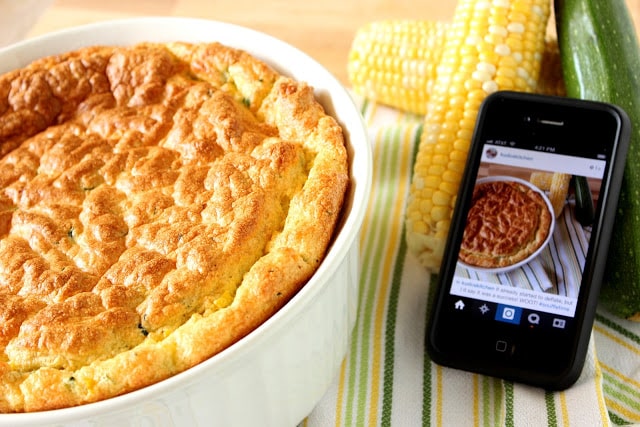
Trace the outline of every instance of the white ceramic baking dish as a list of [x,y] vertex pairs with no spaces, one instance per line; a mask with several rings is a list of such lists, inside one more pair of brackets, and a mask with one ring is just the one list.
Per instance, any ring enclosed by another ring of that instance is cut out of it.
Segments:
[[231,347],[188,371],[146,388],[97,403],[53,411],[17,414],[0,414],[0,426],[72,425],[85,426],[115,425],[120,426],[295,426],[310,413],[337,375],[348,346],[349,337],[355,322],[359,273],[359,233],[371,187],[372,156],[365,128],[359,113],[346,90],[327,70],[301,51],[273,37],[245,28],[214,21],[183,18],[150,17],[106,22],[69,29],[33,39],[0,50],[0,73],[20,67],[35,59],[89,45],[125,45],[145,41],[215,41],[246,50],[269,63],[276,69],[297,79],[306,81],[314,87],[318,98],[329,112],[339,120],[347,135],[351,177],[349,192],[339,230],[325,259],[316,273],[299,293],[283,308],[253,332]]

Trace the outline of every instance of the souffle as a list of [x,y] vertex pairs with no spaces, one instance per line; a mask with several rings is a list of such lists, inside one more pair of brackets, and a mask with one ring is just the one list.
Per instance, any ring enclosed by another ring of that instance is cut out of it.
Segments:
[[498,268],[507,267],[524,260],[536,252],[545,241],[551,231],[552,215],[543,196],[529,187],[516,181],[494,181],[478,184],[474,189],[471,208],[468,213],[459,258],[468,265],[485,268]]
[[315,99],[313,87],[281,74],[249,53],[216,43],[175,43],[144,43],[128,47],[96,46],[41,59],[0,77],[0,401],[0,412],[28,412],[68,407],[106,399],[156,383],[204,361],[247,335],[283,306],[313,275],[325,255],[337,225],[349,180],[347,155],[343,130]]

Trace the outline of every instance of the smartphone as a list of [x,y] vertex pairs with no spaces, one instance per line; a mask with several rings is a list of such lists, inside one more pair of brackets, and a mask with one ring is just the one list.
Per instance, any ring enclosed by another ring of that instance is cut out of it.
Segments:
[[480,108],[452,220],[442,265],[439,272],[425,343],[432,360],[439,364],[554,390],[566,389],[576,381],[583,368],[594,318],[630,137],[629,119],[623,110],[613,105],[567,98],[536,95],[503,91],[488,96]]

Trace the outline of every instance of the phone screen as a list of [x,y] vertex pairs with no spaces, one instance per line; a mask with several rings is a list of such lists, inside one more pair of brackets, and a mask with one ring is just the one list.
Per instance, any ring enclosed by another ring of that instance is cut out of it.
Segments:
[[613,165],[619,160],[623,118],[617,110],[572,101],[514,94],[501,94],[487,101],[480,113],[465,175],[440,276],[440,294],[431,327],[430,344],[437,357],[460,367],[551,387],[575,380],[577,363],[579,372],[588,339],[599,282],[606,255],[601,249],[603,235],[611,226],[612,209],[604,209],[617,194]]

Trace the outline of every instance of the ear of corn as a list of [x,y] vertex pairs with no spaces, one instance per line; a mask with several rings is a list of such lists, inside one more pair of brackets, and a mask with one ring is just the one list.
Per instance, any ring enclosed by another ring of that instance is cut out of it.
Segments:
[[566,92],[562,72],[562,66],[558,43],[557,39],[554,37],[545,39],[545,47],[542,56],[540,68],[540,74],[537,83],[536,93],[547,95],[565,96]]
[[555,172],[541,172],[536,171],[531,173],[529,181],[530,182],[541,190],[548,192],[549,199],[553,209],[555,217],[558,218],[562,212],[567,198],[571,179],[571,174]]
[[549,193],[549,199],[553,208],[555,217],[558,218],[563,210],[568,194],[569,187],[572,175],[564,173],[554,173],[552,177]]
[[549,0],[497,0],[491,1],[459,0],[446,38],[433,87],[429,97],[421,139],[415,163],[406,214],[406,237],[408,246],[424,266],[431,269],[439,269],[452,214],[479,106],[487,95],[498,90],[509,90],[532,92],[536,90],[544,48],[546,31],[550,8]]
[[428,97],[435,79],[436,71],[444,45],[445,34],[448,27],[445,23],[436,21],[397,20],[371,22],[359,29],[354,38],[350,51],[347,69],[350,82],[354,91],[367,98],[411,113],[425,114]]
[[551,187],[551,183],[553,175],[553,172],[547,172],[537,171],[530,174],[529,182],[543,191],[548,191]]
[[[446,34],[450,27],[449,23],[423,20],[384,20],[369,23],[360,28],[356,33],[351,46],[347,68],[349,81],[354,92],[371,100],[411,113],[424,115],[429,98],[436,76],[436,71],[444,47]],[[541,65],[541,72],[536,90],[537,93],[553,95],[565,95],[558,45],[556,38],[550,37],[545,42]]]

